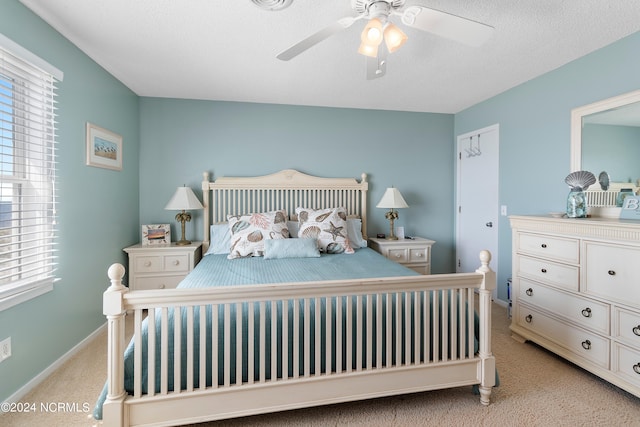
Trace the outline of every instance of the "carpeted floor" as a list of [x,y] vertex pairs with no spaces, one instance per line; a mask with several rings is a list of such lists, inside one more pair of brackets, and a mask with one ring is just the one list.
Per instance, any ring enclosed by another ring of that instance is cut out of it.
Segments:
[[[284,412],[202,424],[197,427],[239,426],[457,426],[636,426],[640,426],[640,399],[617,388],[533,344],[519,344],[511,338],[505,309],[493,304],[493,348],[502,385],[494,389],[491,406],[482,406],[477,395],[472,394],[470,387],[428,392]],[[37,404],[34,413],[0,414],[0,426],[91,426],[100,424],[89,417],[97,397],[103,387],[106,374],[106,334],[104,332],[21,401]],[[53,410],[48,412],[42,409],[41,403]],[[57,402],[63,402],[63,408],[56,410]]]

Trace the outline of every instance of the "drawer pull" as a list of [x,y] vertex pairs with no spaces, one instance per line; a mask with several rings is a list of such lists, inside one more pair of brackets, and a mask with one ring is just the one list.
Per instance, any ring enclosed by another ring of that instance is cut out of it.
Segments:
[[418,256],[419,258],[423,256],[423,255],[421,252],[417,254],[417,258]]
[[583,316],[588,318],[592,316],[592,311],[591,309],[587,307],[588,308],[583,309],[581,312]]
[[591,344],[590,340],[586,340],[581,343],[582,347],[586,350],[590,350],[591,348]]
[[399,259],[401,258],[401,255],[400,254],[396,254],[395,257]]
[[178,261],[180,260],[174,260],[173,263],[173,265],[178,266],[180,262]]
[[145,267],[149,267],[153,264],[149,261],[146,261],[144,264]]
[[611,276],[613,276],[617,273],[613,270],[608,270],[608,274]]
[[543,273],[547,273],[547,269],[546,268],[542,268],[541,271]]
[[531,323],[533,318],[532,315],[528,314],[530,315],[528,315],[525,317],[525,321],[528,323]]
[[633,369],[635,372],[636,373],[640,375],[640,363],[636,363],[638,364],[633,365]]
[[632,331],[636,336],[640,336],[640,325],[637,326],[632,329]]
[[525,291],[527,296],[532,296],[533,294],[533,289],[531,288],[529,288]]
[[544,244],[541,244],[542,249],[543,248],[547,248],[547,244],[546,243],[542,243]]
[[165,287],[165,284],[161,284],[159,287],[159,289],[165,289],[166,285]]

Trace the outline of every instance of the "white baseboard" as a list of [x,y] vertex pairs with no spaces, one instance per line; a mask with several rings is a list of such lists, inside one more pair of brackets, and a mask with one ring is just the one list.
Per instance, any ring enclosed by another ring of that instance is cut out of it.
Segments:
[[107,324],[105,323],[76,345],[58,359],[48,367],[32,379],[5,400],[8,402],[19,402],[27,394],[34,389],[57,369],[61,367],[64,363],[76,354],[92,341],[97,336],[106,329]]

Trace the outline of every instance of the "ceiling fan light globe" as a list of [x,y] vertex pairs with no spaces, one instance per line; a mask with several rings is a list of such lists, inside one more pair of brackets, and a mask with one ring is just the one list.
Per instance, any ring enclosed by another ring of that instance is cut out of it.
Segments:
[[378,46],[376,45],[368,44],[364,42],[360,44],[360,46],[357,52],[363,55],[375,58],[377,58],[378,52]]
[[384,37],[385,43],[387,47],[388,52],[393,53],[405,44],[408,39],[405,33],[401,31],[398,27],[391,23],[386,25],[384,32]]
[[383,29],[382,22],[378,18],[374,18],[369,21],[363,30],[361,34],[361,38],[362,42],[372,45],[378,45],[382,42],[383,38]]

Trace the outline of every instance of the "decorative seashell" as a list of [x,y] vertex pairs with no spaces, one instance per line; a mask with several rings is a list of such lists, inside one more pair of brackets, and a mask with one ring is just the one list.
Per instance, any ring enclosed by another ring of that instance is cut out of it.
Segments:
[[339,243],[329,243],[326,248],[326,252],[329,254],[338,254],[342,253],[346,250],[345,249],[343,245]]
[[341,210],[340,209],[337,213],[337,214],[341,219],[345,221],[347,220],[347,216],[345,211]]
[[261,231],[257,230],[256,230],[247,235],[247,240],[251,242],[258,242],[262,240],[263,240],[263,235]]
[[305,228],[301,233],[301,237],[308,238],[318,238],[321,232],[320,228],[316,226],[312,226]]
[[318,222],[322,222],[332,214],[334,212],[328,212],[323,214],[322,214],[317,217],[316,217],[315,221]]
[[244,221],[239,221],[234,224],[233,225],[231,229],[232,234],[236,234],[236,233],[249,227],[250,225],[248,222]]
[[565,183],[569,185],[573,191],[583,191],[596,182],[596,178],[591,172],[585,171],[577,171],[569,174],[565,179]]
[[275,223],[282,223],[286,221],[286,217],[284,213],[281,211],[277,211],[275,215],[274,222]]

